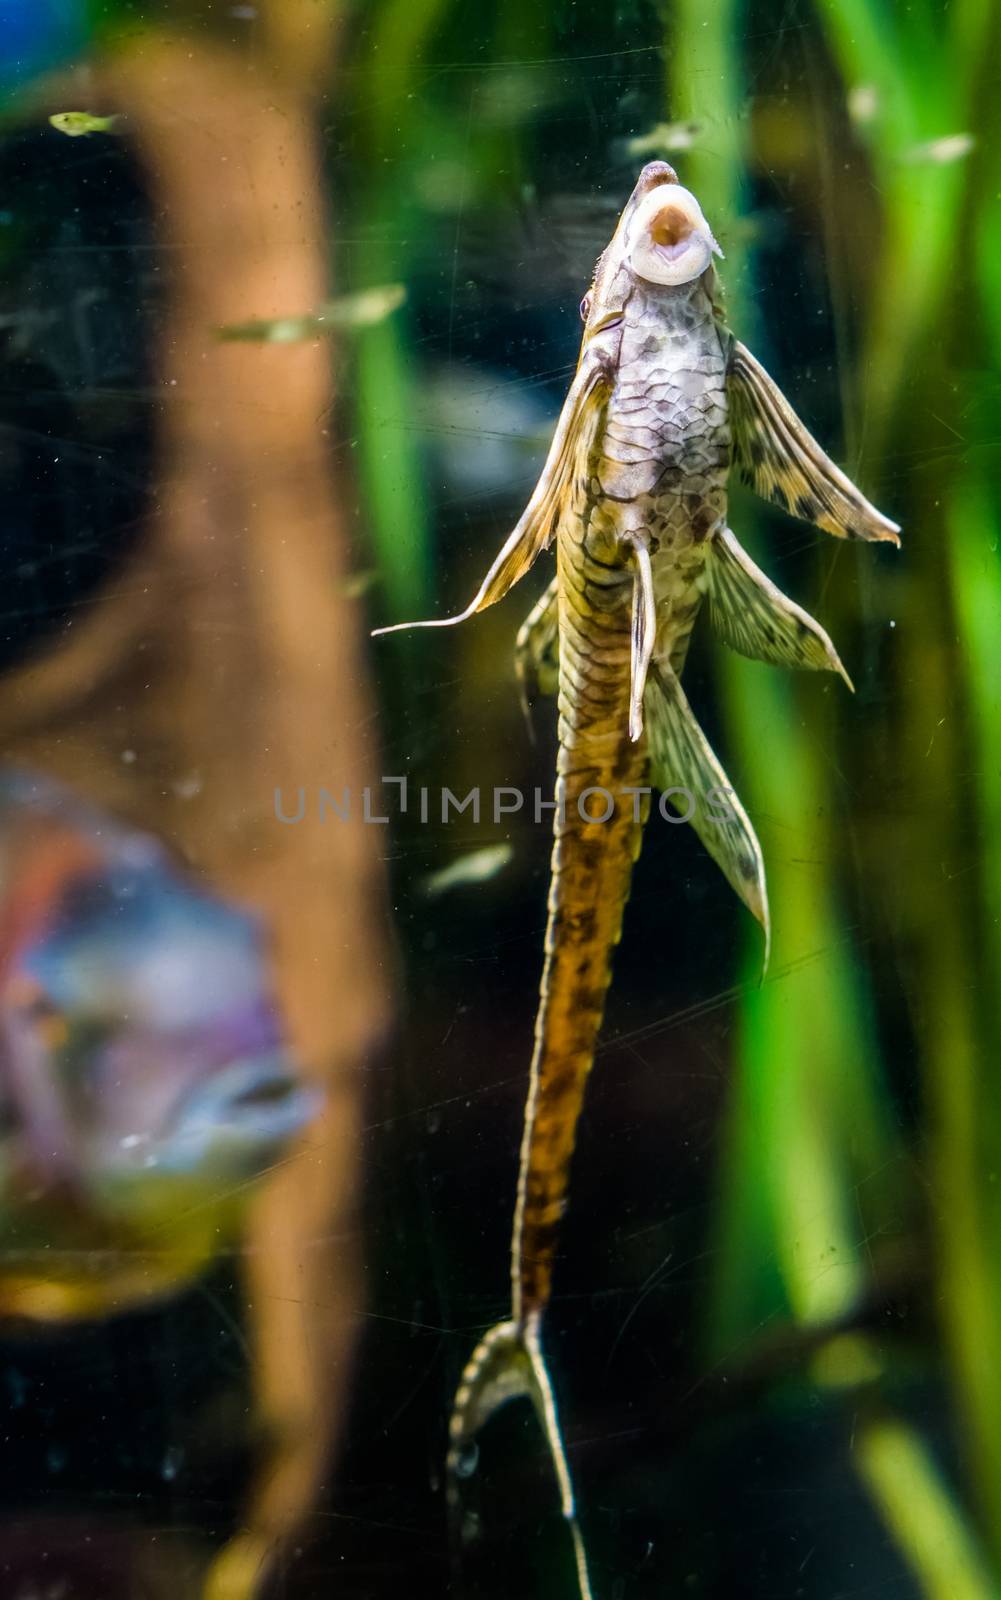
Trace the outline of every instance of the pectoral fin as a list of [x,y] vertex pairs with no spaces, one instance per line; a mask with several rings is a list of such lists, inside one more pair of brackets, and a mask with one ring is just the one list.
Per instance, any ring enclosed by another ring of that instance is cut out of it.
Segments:
[[838,537],[899,543],[899,527],[869,503],[845,474],[834,464],[805,427],[770,376],[742,343],[733,339],[728,363],[727,384],[736,462],[742,477],[761,497]]
[[604,363],[598,357],[584,357],[566,398],[543,471],[522,516],[495,559],[471,603],[460,613],[451,617],[399,624],[374,630],[377,635],[418,627],[444,627],[459,624],[503,598],[518,580],[530,569],[540,552],[549,545],[576,480],[587,476],[589,459],[602,420],[610,385]]
[[827,633],[812,617],[779,590],[748,556],[730,529],[724,527],[715,534],[709,548],[706,572],[711,621],[717,633],[732,649],[750,658],[791,668],[838,671],[850,689],[854,687]]
[[656,635],[656,608],[650,555],[646,544],[640,538],[632,542],[633,587],[631,636],[632,642],[629,729],[630,737],[634,742],[642,736],[644,693]]
[[765,934],[767,966],[770,926],[764,866],[761,849],[750,821],[697,722],[675,674],[665,662],[652,663],[645,692],[646,731],[650,749],[652,782],[662,791],[681,790],[679,812],[687,815],[704,846],[720,867],[732,887],[761,924]]

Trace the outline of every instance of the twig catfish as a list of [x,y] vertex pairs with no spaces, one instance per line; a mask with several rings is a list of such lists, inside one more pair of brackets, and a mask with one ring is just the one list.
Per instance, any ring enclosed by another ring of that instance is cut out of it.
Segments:
[[580,309],[585,323],[580,359],[541,478],[527,507],[466,611],[435,626],[460,622],[500,599],[555,540],[557,575],[518,635],[517,657],[523,684],[558,689],[559,745],[549,917],[513,1230],[511,1318],[488,1331],[469,1361],[457,1395],[451,1430],[453,1467],[484,1421],[509,1397],[530,1396],[546,1433],[575,1540],[582,1591],[589,1592],[569,1477],[541,1337],[579,1112],[594,1052],[651,786],[683,792],[691,822],[732,885],[769,934],[764,868],[754,830],[691,712],[679,681],[696,615],[708,599],[711,623],[727,644],[745,655],[787,666],[845,672],[825,630],[776,588],[745,554],[727,525],[727,477],[732,465],[760,495],[837,536],[899,543],[897,527],[871,506],[817,445],[758,362],[718,321],[712,255],[720,252],[699,205],[666,162],[651,162],[642,171]]

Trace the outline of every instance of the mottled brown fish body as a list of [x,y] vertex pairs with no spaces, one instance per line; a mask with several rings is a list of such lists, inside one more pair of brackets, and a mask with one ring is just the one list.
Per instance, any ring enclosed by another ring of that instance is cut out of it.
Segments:
[[[557,591],[559,598],[559,739],[557,802],[545,964],[541,986],[512,1253],[513,1315],[516,1323],[543,1309],[550,1296],[554,1256],[583,1096],[593,1059],[648,802],[627,792],[645,785],[648,766],[647,741],[628,737],[633,583],[627,563],[630,537],[644,538],[650,546],[658,604],[657,652],[680,671],[700,601],[706,536],[725,519],[729,440],[725,394],[725,360],[708,295],[698,284],[664,303],[632,288],[620,346],[618,372],[587,478],[557,536]],[[608,820],[586,822],[580,810],[602,817],[608,796],[615,802]]]
[[[556,1239],[565,1204],[577,1123],[599,1032],[634,861],[639,851],[646,804],[626,791],[644,785],[647,763],[645,743],[632,744],[623,732],[627,722],[630,678],[630,580],[623,569],[616,574],[598,567],[583,549],[559,548],[560,583],[560,743],[557,772],[555,824],[545,961],[536,1026],[530,1095],[526,1118],[512,1261],[513,1314],[516,1323],[542,1309],[549,1299]],[[582,814],[603,818],[611,796],[615,806],[607,820],[584,821]],[[600,589],[600,608],[592,599]]]

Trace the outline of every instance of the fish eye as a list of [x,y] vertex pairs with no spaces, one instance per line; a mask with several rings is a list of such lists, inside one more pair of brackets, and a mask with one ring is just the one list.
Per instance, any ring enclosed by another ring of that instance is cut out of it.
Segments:
[[296,1098],[299,1087],[294,1080],[288,1077],[273,1077],[252,1085],[239,1095],[233,1106],[238,1110],[265,1109],[274,1106],[279,1106]]
[[65,1046],[70,1036],[70,1024],[65,1014],[55,1002],[45,993],[39,992],[31,998],[28,1010],[28,1015],[37,1034],[46,1049],[56,1053]]
[[582,299],[579,307],[579,311],[582,322],[586,322],[589,316],[591,308],[591,296],[589,292]]

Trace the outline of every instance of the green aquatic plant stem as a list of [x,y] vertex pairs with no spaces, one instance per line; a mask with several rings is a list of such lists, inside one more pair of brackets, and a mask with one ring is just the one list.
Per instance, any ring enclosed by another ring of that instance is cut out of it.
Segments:
[[[420,248],[427,220],[422,184],[445,173],[450,187],[430,204],[455,207],[451,294],[454,305],[461,232],[468,207],[499,185],[511,188],[518,180],[520,156],[516,129],[489,115],[479,75],[451,75],[444,107],[423,93],[431,47],[457,21],[452,0],[384,0],[374,11],[358,108],[367,152],[366,167],[374,176],[361,207],[360,230],[367,238],[365,284],[406,279],[413,250]],[[421,376],[416,359],[411,316],[405,311],[392,323],[368,330],[359,337],[356,376],[359,466],[365,502],[382,577],[386,614],[394,619],[424,615],[429,607],[433,538],[418,423]],[[506,78],[516,74],[518,51],[543,56],[552,20],[530,0],[514,0],[499,11],[493,26],[492,52],[500,61],[513,60]],[[492,73],[487,86],[497,91],[505,74]],[[452,360],[452,313],[445,357]]]
[[854,1457],[859,1474],[875,1501],[927,1600],[995,1600],[998,1592],[990,1572],[927,1448],[913,1429],[887,1414],[860,1420],[854,1442]]
[[[387,614],[393,618],[421,616],[428,607],[432,556],[426,489],[416,426],[418,386],[407,312],[365,331],[358,337],[355,376],[355,406],[361,486]],[[404,159],[419,136],[421,105],[415,90],[428,44],[450,7],[451,0],[386,0],[374,10],[358,99],[368,171],[374,175],[360,206],[356,226],[369,240],[365,266],[366,284],[407,279],[406,249],[393,243],[413,201]]]
[[937,919],[936,940],[940,970],[927,1001],[926,1022],[929,1032],[928,1112],[932,1130],[934,1220],[939,1245],[937,1267],[941,1314],[968,1458],[973,1470],[988,1537],[997,1557],[1001,1524],[1001,1367],[996,1354],[1001,1346],[1001,1302],[998,1297],[996,1217],[991,1229],[978,1179],[987,1141],[984,1118],[992,1115],[993,1093],[984,1093],[983,1060],[975,1019],[968,1001],[973,952],[951,896],[943,896]]
[[[958,639],[957,664],[975,777],[971,797],[976,813],[976,839],[982,874],[977,900],[981,926],[977,937],[953,895],[943,908],[944,924],[937,926],[933,1031],[927,1042],[929,1110],[933,1119],[937,1204],[935,1218],[940,1247],[941,1314],[979,1498],[1001,1568],[1001,1243],[1001,1206],[997,1185],[1001,1148],[996,1119],[996,1066],[1001,1040],[995,1004],[977,1005],[978,994],[995,998],[1001,978],[1001,932],[998,921],[1001,886],[1001,565],[998,555],[1001,519],[996,486],[980,464],[971,459],[955,477],[946,501],[946,558]],[[960,758],[954,733],[955,761]]]
[[[909,641],[907,669],[922,686],[908,719],[917,727],[923,716],[936,737],[912,752],[914,782],[936,785],[942,872],[920,947],[924,997],[922,1038],[934,1181],[932,1215],[937,1243],[940,1316],[969,1459],[995,1563],[1001,1568],[1001,1271],[1001,1230],[993,1179],[999,1156],[991,1079],[1001,1041],[996,1018],[978,1003],[979,994],[996,995],[1000,968],[996,909],[1001,897],[998,682],[1001,585],[997,556],[999,518],[996,498],[975,457],[957,449],[941,460],[935,502],[920,504],[911,537],[930,536],[921,558],[925,583],[950,596],[955,619],[933,615],[929,635]],[[887,89],[887,116],[873,123],[867,141],[887,220],[878,290],[882,304],[871,326],[866,369],[879,397],[883,438],[894,409],[911,420],[940,413],[953,370],[937,356],[914,375],[907,370],[914,351],[934,328],[938,347],[952,330],[960,366],[969,364],[966,342],[974,323],[966,241],[973,241],[984,327],[991,336],[1001,295],[996,252],[981,245],[997,218],[997,184],[980,152],[943,168],[902,164],[908,142],[981,129],[985,147],[997,118],[993,70],[999,33],[995,7],[968,0],[943,15],[932,47],[897,50],[883,9],[870,0],[826,1],[823,11],[842,70],[856,81],[868,68]],[[964,870],[957,805],[965,791],[956,775],[969,769],[968,740],[973,752],[972,800],[979,820],[981,891]],[[983,907],[983,935],[971,939],[969,899]],[[883,36],[882,49],[867,43],[874,21]]]
[[797,712],[791,684],[774,672],[737,661],[727,673],[727,714],[740,752],[752,814],[771,820],[769,862],[775,938],[772,970],[760,986],[748,984],[741,1011],[739,1070],[757,1084],[756,1163],[748,1177],[771,1196],[771,1240],[783,1280],[786,1305],[800,1324],[821,1328],[849,1315],[857,1303],[865,1279],[856,1184],[889,1157],[885,1123],[871,1074],[875,1053],[851,969],[850,945],[835,908],[831,876],[832,855],[821,819],[828,807],[822,774]]
[[818,0],[818,14],[841,74],[846,96],[863,85],[875,93],[875,114],[858,130],[871,160],[880,199],[883,231],[879,271],[874,275],[866,345],[860,374],[866,393],[870,448],[877,453],[885,443],[893,410],[905,390],[915,356],[939,322],[956,254],[957,222],[964,194],[966,161],[914,160],[917,149],[929,142],[969,130],[975,79],[990,28],[992,6],[976,0],[946,10],[932,29],[915,28],[912,14],[875,0]]
[[[753,814],[776,819],[775,848],[766,851],[776,936],[771,979],[746,989],[740,1020],[739,1082],[727,1137],[727,1155],[743,1165],[724,1172],[723,1263],[729,1276],[717,1288],[716,1312],[729,1315],[716,1329],[719,1353],[777,1310],[761,1295],[761,1274],[778,1272],[784,1305],[804,1326],[825,1327],[852,1313],[864,1286],[866,1228],[856,1199],[868,1174],[891,1162],[894,1148],[877,1068],[878,1049],[836,905],[832,879],[833,839],[822,819],[830,776],[796,722],[797,690],[765,669],[734,662],[722,674],[728,721],[744,757],[746,797]],[[995,1590],[963,1515],[919,1435],[901,1420],[863,1423],[856,1437],[856,1463],[876,1506],[928,1599],[988,1600]],[[898,253],[913,266],[913,278],[903,289],[880,282],[870,328],[866,378],[879,386],[877,438],[885,436],[886,419],[929,306],[936,304],[962,175],[943,168],[929,175],[903,166],[893,172],[886,227],[889,258]],[[694,153],[684,177],[700,193],[709,215],[739,215],[740,60],[735,46],[739,8],[735,3],[705,9],[691,1],[677,6],[669,39],[669,116],[707,119],[722,132],[729,160],[716,169],[707,154]],[[836,19],[842,56],[875,64],[892,51],[892,23],[872,7],[850,0]],[[909,84],[895,55],[880,78],[885,120],[900,151],[924,131],[912,110]],[[730,251],[726,278],[741,285],[737,248]],[[866,1341],[867,1364],[879,1374],[879,1353]],[[751,1325],[739,1330],[733,1319],[751,1312]],[[747,1245],[757,1245],[757,1259],[748,1267]],[[983,1306],[970,1305],[981,1331]],[[730,293],[729,320],[741,322]],[[917,202],[931,199],[932,221]]]
[[398,317],[364,330],[358,337],[354,396],[357,425],[359,467],[366,515],[387,614],[395,618],[422,615],[427,608],[430,587],[431,541],[426,508],[426,490],[416,433],[409,419],[415,416],[416,386],[409,339]]

